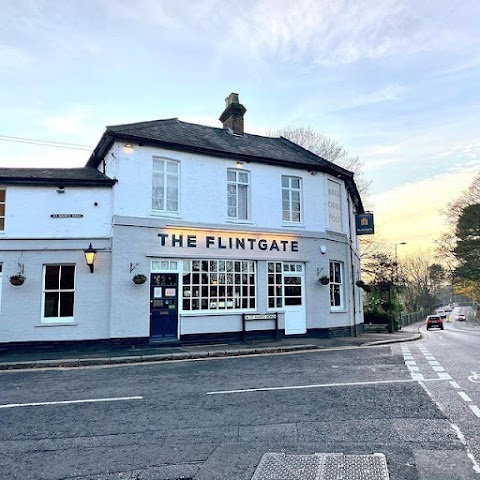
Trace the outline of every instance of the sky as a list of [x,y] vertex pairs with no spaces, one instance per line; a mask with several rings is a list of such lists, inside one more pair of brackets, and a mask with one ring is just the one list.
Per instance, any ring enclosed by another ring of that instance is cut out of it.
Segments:
[[[434,241],[445,227],[445,219],[439,212],[466,188],[480,168],[480,2],[476,0],[151,0],[0,0],[0,167],[83,167],[107,125],[176,117],[184,121],[222,127],[218,120],[229,92],[237,92],[246,108],[245,132],[260,134],[290,126],[309,127],[334,139],[364,162],[365,177],[372,182],[365,205],[374,212],[376,234],[393,250],[395,243],[407,242],[398,249],[398,255],[432,251]],[[46,147],[21,138],[67,143],[73,148]]]

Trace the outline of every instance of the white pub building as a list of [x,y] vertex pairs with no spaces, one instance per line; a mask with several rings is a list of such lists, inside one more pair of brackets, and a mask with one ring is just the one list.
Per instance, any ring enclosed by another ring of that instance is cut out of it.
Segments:
[[232,341],[243,339],[295,335],[327,336],[356,334],[363,326],[362,295],[355,283],[360,277],[358,237],[355,232],[355,216],[365,212],[352,173],[323,159],[284,138],[266,137],[244,133],[245,108],[232,93],[220,118],[223,129],[182,122],[175,118],[108,127],[84,168],[70,169],[0,168],[0,344],[101,341],[126,343]]

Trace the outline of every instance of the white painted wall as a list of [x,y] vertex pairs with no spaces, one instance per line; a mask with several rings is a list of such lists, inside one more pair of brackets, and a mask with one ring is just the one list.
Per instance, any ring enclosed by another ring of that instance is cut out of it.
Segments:
[[[0,238],[74,238],[96,236],[110,236],[112,213],[112,192],[110,187],[65,187],[65,193],[57,193],[57,186],[29,186],[7,185],[5,231]],[[51,214],[82,214],[83,218],[52,218]]]
[[[121,143],[116,143],[106,157],[106,174],[120,181],[113,187],[114,197],[114,215],[141,217],[152,217],[151,206],[153,155],[180,161],[180,214],[169,217],[192,222],[222,224],[232,224],[227,218],[227,168],[236,168],[236,161],[206,156],[135,145],[128,153]],[[243,169],[251,172],[251,225],[268,228],[279,228],[287,230],[303,229],[315,231],[325,231],[327,223],[327,205],[326,175],[320,173],[313,175],[304,170],[253,163],[243,163]],[[281,182],[282,174],[302,177],[303,189],[303,224],[296,226],[282,224]],[[346,200],[343,204],[344,223],[343,233],[347,233],[348,229]],[[345,197],[346,190],[342,186],[342,192]]]
[[[110,337],[109,324],[110,303],[111,251],[98,251],[94,274],[90,273],[85,261],[83,250],[48,250],[50,241],[44,241],[45,250],[33,251],[0,251],[0,256],[3,263],[3,278],[0,319],[0,343],[38,341],[82,340],[106,339]],[[75,290],[75,306],[74,323],[61,325],[41,324],[43,268],[44,264],[60,264],[72,264],[76,265]],[[24,265],[26,280],[22,286],[12,286],[7,279],[11,274],[16,273],[20,262]]]

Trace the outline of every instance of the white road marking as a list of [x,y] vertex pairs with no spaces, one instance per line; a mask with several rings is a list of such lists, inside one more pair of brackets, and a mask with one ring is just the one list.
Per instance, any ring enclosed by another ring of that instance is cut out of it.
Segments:
[[480,418],[480,408],[475,405],[469,405],[470,409],[473,411],[476,416]]
[[432,366],[432,369],[436,372],[445,372],[445,369],[441,366]]
[[407,365],[408,370],[411,372],[419,372],[420,370],[418,366],[415,366]]
[[426,360],[433,361],[437,360],[436,359],[433,355],[424,355]]
[[457,392],[464,401],[468,402],[472,402],[472,400],[465,392],[461,391]]
[[105,402],[122,401],[137,400],[141,400],[144,398],[141,396],[134,396],[130,397],[122,397],[106,398],[92,399],[72,400],[64,401],[42,402],[28,403],[10,404],[6,404],[0,405],[0,408],[13,408],[20,407],[43,406],[56,405],[79,404],[86,403]]
[[417,373],[411,373],[411,375],[412,379],[417,381],[421,381],[425,380],[423,374]]
[[407,365],[416,365],[416,362],[413,360],[406,360],[405,363]]
[[429,360],[428,364],[429,363],[432,366],[440,366],[440,363],[437,361]]
[[[299,385],[275,387],[266,387],[247,389],[220,391],[214,391],[205,393],[208,395],[227,394],[261,392],[290,390],[309,389],[319,388],[340,387],[375,385],[383,384],[406,383],[410,383],[417,382],[417,380],[411,379],[403,379],[399,380],[385,380],[366,382],[337,383],[323,384]],[[429,379],[422,379],[423,382],[435,381],[439,381],[442,379],[433,378]]]
[[452,387],[456,389],[460,389],[460,387],[458,383],[454,381],[450,381],[449,383],[450,383]]
[[464,446],[465,449],[467,453],[468,458],[472,461],[473,465],[473,469],[476,473],[480,473],[480,467],[477,462],[474,456],[469,448],[464,435],[456,424],[450,423],[450,425],[456,433],[460,441]]
[[452,378],[448,373],[444,372],[438,372],[437,375],[440,379],[445,380],[451,380]]

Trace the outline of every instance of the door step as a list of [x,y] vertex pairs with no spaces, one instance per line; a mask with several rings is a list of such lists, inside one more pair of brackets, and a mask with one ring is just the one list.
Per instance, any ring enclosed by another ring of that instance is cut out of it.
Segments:
[[176,339],[166,339],[160,338],[158,339],[154,338],[150,338],[149,341],[149,346],[180,346],[181,344],[180,340]]

